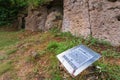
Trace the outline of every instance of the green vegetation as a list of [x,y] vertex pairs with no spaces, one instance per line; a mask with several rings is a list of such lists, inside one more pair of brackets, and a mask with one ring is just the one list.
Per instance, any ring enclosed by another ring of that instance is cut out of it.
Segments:
[[51,80],[62,80],[61,71],[60,73],[59,63],[57,59],[55,54],[53,55],[51,55],[50,58],[50,62],[52,62],[49,66],[47,70],[47,72],[48,70],[51,76]]
[[68,49],[74,47],[72,46],[76,46],[80,44],[81,44],[83,39],[81,38],[75,37],[70,34],[72,33],[66,32],[62,33],[56,29],[52,29],[51,31],[54,36],[56,37],[60,37],[61,42],[60,40],[60,42],[54,41],[50,41],[47,47],[47,51],[48,50],[55,53],[56,54],[58,54]]
[[21,31],[17,32],[5,32],[1,31],[0,34],[0,49],[2,49],[9,46],[16,44],[19,40],[19,39],[18,36],[19,38],[18,34],[22,32]]
[[28,0],[28,2],[29,6],[36,7],[38,7],[40,5],[47,4],[51,1],[54,1],[52,0]]
[[100,44],[103,45],[110,46],[110,43],[104,40],[100,40],[91,36],[90,36],[85,40],[85,44],[94,45]]
[[114,65],[107,63],[106,64],[104,60],[100,62],[98,62],[98,61],[93,65],[98,66],[101,68],[99,69],[94,73],[98,74],[100,80],[101,79],[105,79],[101,77],[104,75],[105,75],[106,78],[107,76],[107,80],[120,80],[120,76],[119,78],[120,74],[120,71],[119,73],[120,69],[120,66],[119,65],[115,65],[114,63]]
[[0,55],[0,60],[3,60],[8,58],[8,56],[6,55]]
[[18,50],[16,49],[9,49],[11,50],[7,50],[6,53],[8,55],[10,55],[16,52]]
[[26,2],[23,0],[0,0],[0,26],[3,25],[9,24],[12,23],[16,18],[17,20],[17,16],[19,12],[19,10],[23,9],[26,5]]
[[12,69],[12,67],[11,62],[6,62],[8,63],[4,63],[0,64],[0,75],[1,75],[6,72]]
[[53,42],[53,41],[48,44],[48,48],[47,49],[52,52],[56,52],[54,53],[58,54],[70,48],[79,44],[81,43],[77,42],[79,43],[75,45],[74,43],[74,39],[73,41],[69,41],[61,42],[55,42],[57,41]]
[[101,52],[103,56],[113,58],[120,58],[120,52],[113,51],[113,50],[108,49],[106,50]]
[[51,1],[53,0],[0,0],[0,26],[5,25],[9,25],[14,22],[17,18],[19,13],[22,13],[27,14],[27,11],[24,11],[28,9],[25,9],[31,6],[32,8],[37,7],[40,5],[42,5],[50,2]]

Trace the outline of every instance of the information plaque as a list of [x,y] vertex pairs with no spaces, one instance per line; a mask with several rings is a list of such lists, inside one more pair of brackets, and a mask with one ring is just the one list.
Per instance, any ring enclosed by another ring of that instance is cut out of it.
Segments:
[[59,60],[70,74],[73,76],[77,76],[79,74],[85,69],[89,66],[94,62],[100,58],[102,56],[100,55],[89,48],[83,45],[78,45],[80,46],[77,46],[66,51],[58,55],[57,56],[57,57]]

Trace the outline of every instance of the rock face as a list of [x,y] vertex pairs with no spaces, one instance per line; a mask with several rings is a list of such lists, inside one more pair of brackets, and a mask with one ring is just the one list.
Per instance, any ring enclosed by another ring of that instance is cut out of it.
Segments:
[[[70,31],[73,35],[78,36],[82,36],[85,38],[89,36],[90,35],[96,38],[105,40],[111,42],[112,45],[115,46],[120,46],[120,0],[59,0],[53,0],[53,1],[49,6],[45,7],[41,7],[38,9],[29,9],[28,11],[28,15],[26,19],[26,30],[36,31],[41,30],[43,31],[48,30],[53,27],[57,27],[61,28],[61,24],[62,26],[62,31],[67,32],[65,31]],[[62,18],[62,11],[59,10],[57,6],[59,5],[60,8],[62,4],[63,5],[64,8],[63,13],[64,14]],[[64,5],[62,3],[62,1],[63,1]],[[63,18],[63,22],[62,20]]]
[[[63,19],[62,15],[63,16],[62,12],[61,8],[62,10],[62,8],[58,6],[62,4],[61,3],[59,4],[56,5],[55,2],[52,2],[51,5],[42,7],[35,9],[29,8],[28,11],[28,15],[25,20],[26,24],[25,25],[26,27],[25,28],[26,30],[35,31],[45,31],[50,29],[51,28],[56,27],[60,28],[62,25],[62,17]],[[56,0],[55,0],[56,2],[58,1]],[[59,1],[61,2],[61,0]]]
[[62,30],[65,31],[69,31],[74,35],[78,36],[81,35],[85,37],[88,37],[86,36],[90,35],[90,28],[89,17],[88,6],[88,2],[87,1],[89,0],[64,0],[64,12],[63,23]]
[[45,25],[45,30],[49,30],[49,29],[54,27],[61,28],[62,24],[62,15],[63,17],[62,12],[59,8],[53,8],[49,10],[49,15],[48,13],[47,19]]
[[63,25],[62,30],[65,31],[69,31],[74,35],[80,36],[81,35],[85,37],[91,35],[96,38],[100,39],[104,39],[105,40],[110,41],[113,46],[119,46],[120,44],[120,0],[64,0],[64,12]]
[[25,23],[26,27],[25,26],[26,29],[27,30],[36,31],[40,30],[44,30],[45,23],[47,16],[47,8],[45,7],[41,7],[37,9],[33,9],[29,8],[28,13],[28,15],[26,19],[26,25]]
[[91,26],[92,36],[97,38],[106,40],[110,42],[112,42],[110,43],[114,46],[119,46],[120,44],[120,1],[114,0],[89,0],[89,2],[90,8],[89,6],[90,12],[90,20]]

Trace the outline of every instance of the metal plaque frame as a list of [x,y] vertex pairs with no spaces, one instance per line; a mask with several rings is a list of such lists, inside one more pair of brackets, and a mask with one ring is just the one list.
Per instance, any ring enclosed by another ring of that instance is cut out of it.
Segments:
[[93,63],[101,57],[101,55],[92,50],[84,45],[81,45],[74,47],[70,49],[69,49],[66,51],[58,55],[57,56],[57,57],[59,60],[70,74],[73,76],[77,76],[79,74]]

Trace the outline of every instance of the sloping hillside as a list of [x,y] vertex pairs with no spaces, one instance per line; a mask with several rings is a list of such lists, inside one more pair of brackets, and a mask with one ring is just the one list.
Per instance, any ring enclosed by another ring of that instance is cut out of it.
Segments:
[[[73,36],[69,33],[61,33],[59,30],[55,29],[51,29],[50,31],[46,32],[38,32],[20,31],[15,32],[11,31],[11,32],[4,31],[0,31],[0,80],[64,80],[62,79],[67,80],[120,80],[120,47],[114,47],[110,46],[108,42],[102,41],[98,41],[98,40],[91,37],[85,40],[81,37],[75,37]],[[74,46],[78,45],[80,44],[84,44],[88,46],[94,50],[102,55],[102,58],[80,74],[80,75],[73,79],[63,68],[61,68],[58,60],[56,57],[56,55]]]

